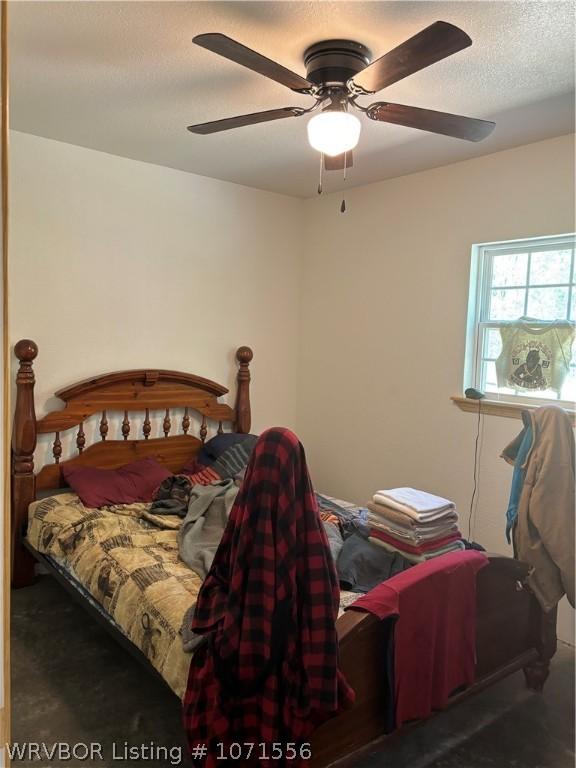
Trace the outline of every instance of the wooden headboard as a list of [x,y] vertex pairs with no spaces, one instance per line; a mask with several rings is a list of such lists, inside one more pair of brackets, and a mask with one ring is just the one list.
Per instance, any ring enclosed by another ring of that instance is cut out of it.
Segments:
[[[61,470],[65,464],[114,469],[138,458],[154,456],[172,472],[178,472],[200,449],[207,437],[210,422],[220,434],[226,424],[235,432],[249,433],[251,420],[249,365],[253,357],[252,349],[243,345],[235,353],[239,364],[235,408],[217,401],[228,392],[227,388],[212,381],[192,374],[169,370],[141,369],[103,374],[69,386],[54,394],[66,404],[62,410],[52,411],[39,420],[35,416],[33,363],[38,353],[38,347],[33,341],[25,339],[16,343],[14,351],[19,363],[16,379],[16,400],[12,438],[11,516],[12,534],[12,580],[15,587],[30,583],[33,577],[33,559],[22,545],[26,530],[29,505],[39,493],[66,486]],[[39,434],[53,434],[52,448],[53,461],[34,471],[34,454]],[[74,429],[75,455],[63,461],[63,433]],[[99,439],[88,446],[85,424],[91,418],[98,418]],[[162,437],[153,438],[150,413],[162,411]],[[135,439],[131,418],[135,412],[143,415],[142,436]],[[119,415],[117,439],[111,439],[109,418],[113,413]],[[192,412],[199,417],[198,437],[191,434]],[[174,408],[183,411],[176,424],[173,412]]]

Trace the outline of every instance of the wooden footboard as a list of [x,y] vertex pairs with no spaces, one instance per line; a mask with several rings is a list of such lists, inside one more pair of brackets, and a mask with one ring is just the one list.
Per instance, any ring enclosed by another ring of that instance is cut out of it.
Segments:
[[[529,569],[524,564],[507,557],[490,555],[490,565],[479,572],[477,579],[477,651],[476,680],[474,684],[451,698],[450,706],[523,667],[530,687],[540,690],[547,675],[549,663],[556,649],[555,613],[543,614],[535,598],[523,584]],[[381,623],[371,614],[348,611],[337,622],[340,641],[340,661],[342,670],[356,692],[357,698],[353,707],[320,727],[312,737],[312,768],[322,768],[360,748],[375,739],[383,736],[386,722],[385,715],[383,676],[385,672]]]

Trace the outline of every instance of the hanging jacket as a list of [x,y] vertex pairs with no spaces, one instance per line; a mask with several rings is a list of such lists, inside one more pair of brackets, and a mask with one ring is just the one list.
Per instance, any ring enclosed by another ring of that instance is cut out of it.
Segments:
[[[286,750],[286,744],[306,742],[315,728],[353,703],[355,695],[338,668],[338,643],[336,627],[340,593],[336,573],[307,468],[303,447],[293,433],[281,427],[265,431],[257,442],[214,560],[200,591],[190,630],[208,639],[192,656],[187,689],[183,704],[184,722],[192,755],[198,745],[206,745],[209,752],[193,762],[205,768],[217,768],[227,762],[218,758],[225,744],[225,755],[233,742],[243,746],[242,759],[235,762],[243,768],[303,768],[307,762],[303,756],[274,758],[270,751],[274,742]],[[245,753],[251,743],[256,749]]]
[[531,442],[522,465],[514,468],[523,474],[523,482],[520,488],[514,483],[509,507],[518,505],[512,531],[515,556],[531,566],[528,583],[544,610],[551,611],[565,593],[573,608],[575,600],[574,540],[575,532],[575,452],[574,433],[570,419],[564,410],[556,406],[547,406],[521,413],[526,427],[504,450],[501,455],[509,464],[515,464],[520,449],[526,450],[524,439],[528,430],[532,432]]
[[513,474],[508,507],[506,514],[506,537],[508,544],[512,543],[511,535],[518,515],[518,509],[526,472],[527,457],[532,447],[533,437],[532,425],[528,411],[523,411],[522,416],[524,423],[524,428],[517,439],[518,444],[514,441],[513,447],[508,449],[510,455],[515,453]]

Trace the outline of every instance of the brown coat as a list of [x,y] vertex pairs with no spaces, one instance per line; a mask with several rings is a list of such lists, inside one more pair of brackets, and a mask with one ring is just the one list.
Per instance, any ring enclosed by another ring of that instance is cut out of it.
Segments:
[[[525,476],[518,507],[518,513],[513,532],[513,537],[516,557],[531,566],[528,582],[545,612],[551,610],[565,593],[573,608],[575,600],[574,542],[575,534],[575,452],[574,433],[570,420],[564,410],[556,406],[545,406],[529,412],[523,412],[524,421],[531,422],[533,436],[532,445],[524,464]],[[502,453],[502,457],[510,463],[514,463],[520,440],[516,438]]]

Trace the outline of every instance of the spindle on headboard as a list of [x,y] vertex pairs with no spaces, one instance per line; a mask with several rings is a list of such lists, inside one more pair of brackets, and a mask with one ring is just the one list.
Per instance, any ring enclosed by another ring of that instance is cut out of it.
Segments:
[[168,437],[170,432],[171,426],[170,412],[169,408],[166,408],[165,416],[163,422],[163,427],[164,437]]
[[200,438],[203,444],[205,442],[207,435],[207,423],[205,415],[204,417],[203,415],[200,430],[199,435],[200,433]]
[[53,443],[53,447],[52,451],[55,464],[59,464],[62,453],[62,446],[60,438],[60,432],[57,431],[55,434],[55,438]]
[[151,423],[149,415],[149,408],[145,408],[145,417],[143,425],[143,429],[144,439],[148,441],[151,431]]
[[35,381],[32,364],[38,353],[37,345],[31,340],[25,339],[17,342],[14,352],[20,364],[16,378],[16,396],[12,442],[12,481],[11,485],[12,505],[11,528],[12,568],[12,582],[14,586],[25,586],[32,583],[34,576],[34,560],[31,555],[23,546],[23,541],[29,506],[35,498],[34,454],[37,438],[34,399],[34,387]]
[[187,435],[190,427],[190,422],[189,411],[188,407],[185,407],[184,414],[182,421],[182,429],[184,434]]
[[86,440],[83,426],[83,422],[81,422],[78,431],[76,439],[76,443],[79,454],[83,452],[85,445]]
[[130,422],[128,417],[128,413],[125,409],[124,416],[121,427],[122,436],[125,441],[127,440],[130,433]]
[[108,423],[106,410],[103,410],[99,428],[99,431],[101,436],[101,440],[104,441],[106,440],[109,428]]

